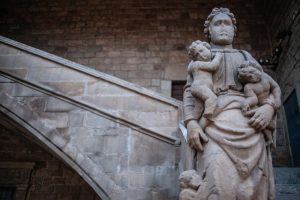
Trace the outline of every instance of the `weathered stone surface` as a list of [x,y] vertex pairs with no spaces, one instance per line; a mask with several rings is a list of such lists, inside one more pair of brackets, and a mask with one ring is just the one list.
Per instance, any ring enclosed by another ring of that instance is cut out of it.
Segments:
[[81,80],[77,80],[77,82],[42,82],[41,84],[48,86],[55,91],[60,91],[58,92],[65,94],[63,95],[74,96],[80,96],[84,94],[85,87],[85,83],[83,82],[78,82]]
[[65,128],[69,127],[69,118],[67,113],[63,113],[59,112],[55,113],[56,112],[49,112],[45,113],[39,113],[40,120],[45,124],[45,126],[60,128]]
[[[159,166],[157,165],[169,166],[173,164],[175,164],[175,148],[169,148],[171,147],[165,145],[163,142],[154,140],[148,137],[144,137],[137,132],[133,130],[133,135],[129,145],[130,160],[129,159],[130,166],[143,166],[152,165]],[[137,152],[136,149],[140,149]]]
[[148,98],[147,97],[138,95],[133,93],[129,93],[122,95],[118,94],[106,95],[101,95],[101,93],[98,95],[94,95],[96,96],[89,95],[76,98],[79,100],[83,100],[92,104],[96,106],[98,106],[106,110],[115,110],[120,111],[124,110],[129,111],[127,110],[142,111],[148,112],[151,111],[175,111],[176,107],[164,104],[156,103],[156,101]]
[[83,127],[84,123],[84,121],[85,113],[80,111],[78,112],[69,112],[69,126],[72,127]]
[[116,123],[111,120],[108,119],[103,117],[99,117],[99,115],[94,114],[90,113],[86,113],[85,120],[84,119],[86,128],[87,127],[94,128],[99,128],[103,129],[114,128],[117,126]]
[[[51,62],[37,56],[34,56],[28,53],[24,52],[22,52],[22,54],[2,55],[0,55],[0,68],[8,68],[12,69],[17,68],[41,68],[48,67],[46,68],[54,67],[58,67],[59,65],[55,63]],[[8,47],[5,49],[12,49],[12,47]],[[4,46],[3,49],[5,48]]]
[[47,98],[41,97],[34,97],[28,101],[30,102],[28,103],[32,111],[43,111],[45,110],[45,106],[46,104]]
[[74,110],[76,110],[76,108],[75,106],[63,101],[59,101],[57,98],[53,97],[48,97],[47,100],[46,107],[45,111],[50,112],[68,112]]
[[23,85],[19,84],[15,84],[13,92],[13,96],[18,97],[39,97],[46,96],[46,94],[40,92],[32,89],[30,88],[24,87]]
[[0,91],[3,92],[4,92],[10,95],[13,95],[15,84],[11,82],[3,82],[5,83],[1,83],[0,86]]
[[65,82],[76,81],[80,82],[85,81],[90,81],[94,80],[92,77],[78,72],[74,70],[69,69],[60,67],[56,67],[54,68],[41,68],[38,70],[30,68],[28,72],[27,79],[32,81],[39,82]]
[[103,96],[108,95],[117,95],[115,96],[124,95],[128,95],[129,91],[124,88],[119,87],[100,80],[97,81],[89,82],[88,83],[87,88],[87,92],[85,92],[89,95],[99,95]]
[[0,76],[0,83],[8,83],[13,82],[13,81],[2,76]]
[[14,76],[22,78],[26,78],[27,74],[27,69],[25,68],[19,67],[21,68],[6,68],[0,69],[3,71],[7,73],[9,73],[13,75]]
[[0,55],[4,56],[9,55],[13,54],[11,55],[21,54],[22,52],[22,51],[16,48],[11,48],[13,47],[8,48],[8,46],[4,44],[0,44]]
[[[171,126],[178,121],[178,119],[177,112],[153,112],[125,111],[123,112],[119,112],[122,117],[126,119],[131,119],[137,123],[138,124],[144,124],[148,127],[169,127]],[[159,117],[160,117],[160,120],[159,121],[155,120]]]

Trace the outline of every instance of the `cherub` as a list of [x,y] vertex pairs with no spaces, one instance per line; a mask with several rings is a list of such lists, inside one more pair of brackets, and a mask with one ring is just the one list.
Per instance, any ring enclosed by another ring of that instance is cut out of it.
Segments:
[[222,58],[222,53],[217,53],[211,62],[212,58],[211,47],[207,42],[203,42],[199,40],[193,42],[190,46],[188,50],[188,55],[192,60],[188,67],[188,72],[193,79],[191,86],[191,92],[193,96],[203,101],[204,103],[204,111],[203,116],[208,119],[212,118],[215,109],[217,105],[217,97],[212,90],[213,86],[212,73],[216,71],[221,62]]
[[[249,61],[244,61],[238,69],[238,78],[241,83],[244,84],[244,92],[246,99],[242,103],[241,108],[243,113],[245,113],[255,106],[260,106],[268,102],[268,98],[269,98],[271,94],[274,99],[274,105],[272,105],[276,110],[280,108],[281,102],[281,93],[280,89],[278,85],[270,76],[263,72],[262,67],[256,63]],[[272,132],[275,127],[275,119],[270,122],[270,123],[264,131],[265,137],[268,144],[273,144],[272,136]]]
[[185,171],[180,174],[179,179],[180,186],[182,190],[180,193],[179,198],[179,200],[188,200],[195,199],[195,198],[197,195],[197,191],[200,186],[201,182],[201,178],[197,173],[195,170],[187,170],[189,171]]

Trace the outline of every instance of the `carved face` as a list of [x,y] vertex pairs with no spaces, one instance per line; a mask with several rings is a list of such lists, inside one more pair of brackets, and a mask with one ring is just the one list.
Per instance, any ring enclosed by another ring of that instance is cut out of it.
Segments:
[[189,171],[184,171],[179,177],[180,187],[183,188],[191,188],[197,190],[199,187],[201,183],[201,179],[199,175],[193,170],[187,170]]
[[256,83],[260,81],[261,80],[262,72],[256,68],[252,66],[247,66],[245,67],[239,67],[238,70],[238,79],[243,83]]
[[211,59],[211,51],[206,47],[202,44],[198,44],[200,45],[197,45],[196,50],[197,56],[197,60],[206,61],[210,61]]
[[234,36],[234,26],[231,19],[228,15],[221,13],[219,14],[217,14],[212,20],[209,26],[209,31],[211,42],[212,43],[218,45],[228,45],[232,44]]
[[196,41],[197,42],[193,42],[191,46],[189,47],[189,51],[188,53],[191,59],[194,60],[205,61],[209,61],[211,60],[211,56],[210,45],[208,43],[204,42],[200,42]]

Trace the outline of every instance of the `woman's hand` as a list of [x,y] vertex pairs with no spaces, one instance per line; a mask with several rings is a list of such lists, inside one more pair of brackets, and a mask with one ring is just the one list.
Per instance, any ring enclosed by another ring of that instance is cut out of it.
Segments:
[[203,144],[208,142],[208,138],[199,124],[196,120],[192,120],[187,123],[188,139],[188,143],[191,148],[196,150],[199,151],[203,151]]
[[254,128],[260,130],[261,130],[267,127],[272,119],[275,111],[274,112],[274,108],[270,105],[268,104],[265,104],[257,108],[246,112],[244,115],[252,118],[249,120],[249,124]]

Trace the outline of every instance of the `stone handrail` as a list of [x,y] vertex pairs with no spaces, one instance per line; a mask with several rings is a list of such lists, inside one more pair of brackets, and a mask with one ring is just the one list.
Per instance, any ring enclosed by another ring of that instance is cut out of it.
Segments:
[[122,117],[116,116],[113,115],[99,108],[93,106],[83,101],[77,100],[69,97],[59,92],[55,91],[50,88],[45,87],[22,79],[7,73],[0,70],[0,75],[8,79],[35,90],[45,94],[56,98],[76,106],[80,108],[101,116],[111,120],[119,123],[128,127],[136,130],[147,135],[165,142],[170,143],[168,144],[178,145],[178,138],[177,138],[154,131],[133,122]]

